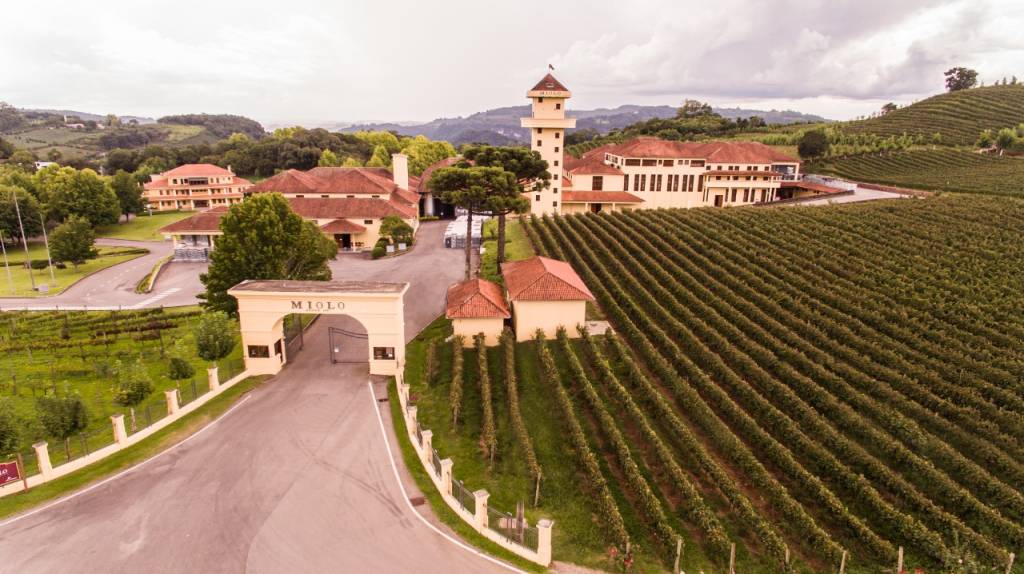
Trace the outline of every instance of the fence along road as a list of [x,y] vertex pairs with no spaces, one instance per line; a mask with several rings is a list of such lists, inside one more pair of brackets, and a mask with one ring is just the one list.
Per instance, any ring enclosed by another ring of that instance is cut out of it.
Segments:
[[[402,496],[367,392],[365,364],[331,364],[325,357],[328,327],[345,316],[322,316],[306,334],[304,348],[283,372],[257,389],[246,403],[214,428],[161,457],[91,491],[5,525],[0,532],[0,551],[5,572],[389,572],[412,571],[429,573],[506,571],[502,567],[463,549],[420,522]],[[397,444],[389,422],[384,423],[397,456]],[[391,418],[387,403],[379,404],[385,422]],[[385,396],[383,384],[373,383],[376,396]]]

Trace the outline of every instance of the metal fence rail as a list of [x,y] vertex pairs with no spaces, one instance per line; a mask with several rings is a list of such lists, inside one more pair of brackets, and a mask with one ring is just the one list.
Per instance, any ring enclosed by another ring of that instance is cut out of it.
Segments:
[[438,449],[432,449],[432,453],[431,458],[433,468],[436,476],[439,477],[441,476],[441,459],[437,450]]
[[[508,539],[522,546],[528,546],[525,542],[527,537],[526,531],[529,530],[525,519],[518,519],[514,516],[488,506],[488,528],[494,531]],[[530,534],[535,541],[537,536],[536,532]],[[531,548],[536,548],[536,542],[535,542]]]
[[466,489],[462,481],[453,479],[452,484],[452,494],[462,508],[471,514],[475,514],[476,510],[476,503],[474,494],[467,489]]

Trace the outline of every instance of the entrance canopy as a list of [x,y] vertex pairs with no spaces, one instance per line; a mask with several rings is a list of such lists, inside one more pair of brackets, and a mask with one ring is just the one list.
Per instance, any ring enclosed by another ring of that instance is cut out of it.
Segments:
[[350,315],[366,328],[369,346],[368,359],[371,374],[395,375],[405,359],[404,308],[403,298],[409,283],[397,283],[354,281],[320,281],[246,280],[227,291],[238,300],[239,316],[246,367],[251,374],[276,374],[288,360],[283,331],[283,318],[289,314],[298,313]]

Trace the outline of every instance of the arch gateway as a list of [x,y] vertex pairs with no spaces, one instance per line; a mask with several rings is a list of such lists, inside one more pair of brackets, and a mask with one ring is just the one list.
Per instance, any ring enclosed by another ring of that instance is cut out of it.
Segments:
[[359,321],[367,331],[369,374],[396,375],[405,358],[404,307],[403,299],[409,285],[405,283],[350,281],[246,280],[227,291],[237,300],[245,366],[250,374],[276,374],[288,360],[284,337],[283,322],[285,316],[294,313],[349,315]]

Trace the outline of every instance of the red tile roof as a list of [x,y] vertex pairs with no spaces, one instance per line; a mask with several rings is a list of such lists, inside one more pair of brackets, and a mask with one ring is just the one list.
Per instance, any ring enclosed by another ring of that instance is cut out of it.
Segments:
[[175,168],[161,174],[162,177],[192,177],[215,176],[229,176],[234,174],[231,171],[209,163],[203,163],[201,164],[186,164]]
[[777,162],[799,163],[798,159],[786,155],[766,145],[756,142],[715,141],[711,142],[686,142],[662,140],[654,137],[646,136],[633,139],[623,143],[600,147],[587,153],[584,157],[590,157],[599,150],[603,160],[603,153],[612,153],[619,156],[633,158],[677,158],[700,159],[715,163],[738,163],[761,164]]
[[416,207],[402,202],[382,199],[364,198],[287,198],[292,210],[306,219],[334,219],[357,218],[381,218],[391,215],[396,215],[404,219],[411,219],[416,217],[418,211]]
[[501,270],[511,301],[584,300],[594,300],[593,296],[582,280],[568,263],[538,256],[529,259],[502,263]]
[[705,172],[705,175],[714,176],[728,176],[732,175],[741,176],[769,176],[780,177],[782,174],[778,172],[770,171],[748,170],[710,170]]
[[383,168],[366,168],[318,167],[303,173],[293,169],[284,171],[253,186],[249,191],[253,193],[278,192],[287,194],[370,195],[375,194],[384,195],[400,189],[392,180],[389,171]]
[[344,219],[337,219],[320,226],[321,231],[325,233],[336,233],[340,234],[345,233],[362,233],[366,231],[365,227],[351,222],[351,221]]
[[451,319],[486,318],[509,318],[511,314],[500,287],[495,283],[481,279],[473,279],[451,285],[447,290],[446,299],[446,318]]
[[562,203],[642,203],[644,200],[632,194],[622,191],[564,191],[562,198]]
[[[235,175],[232,182],[228,183],[204,184],[200,186],[192,186],[204,188],[217,189],[239,187],[247,188],[253,186],[250,181]],[[149,182],[145,182],[143,185],[144,190],[168,188],[172,186],[167,178],[159,177]],[[179,188],[181,184],[172,187]]]
[[619,175],[623,173],[618,167],[604,163],[604,153],[597,154],[589,154],[573,162],[571,167],[567,167],[567,170],[574,175],[578,174]]
[[551,74],[547,73],[530,91],[557,91],[568,92],[569,90]]
[[428,193],[427,185],[433,173],[438,169],[445,167],[450,167],[463,159],[460,157],[449,157],[434,163],[426,168],[420,176],[418,185],[414,188],[410,183],[410,188],[415,189],[418,193],[423,194]]
[[218,232],[220,220],[228,211],[228,207],[224,206],[219,206],[208,210],[197,213],[189,217],[162,227],[159,232],[169,234],[186,234],[198,232],[205,233]]

